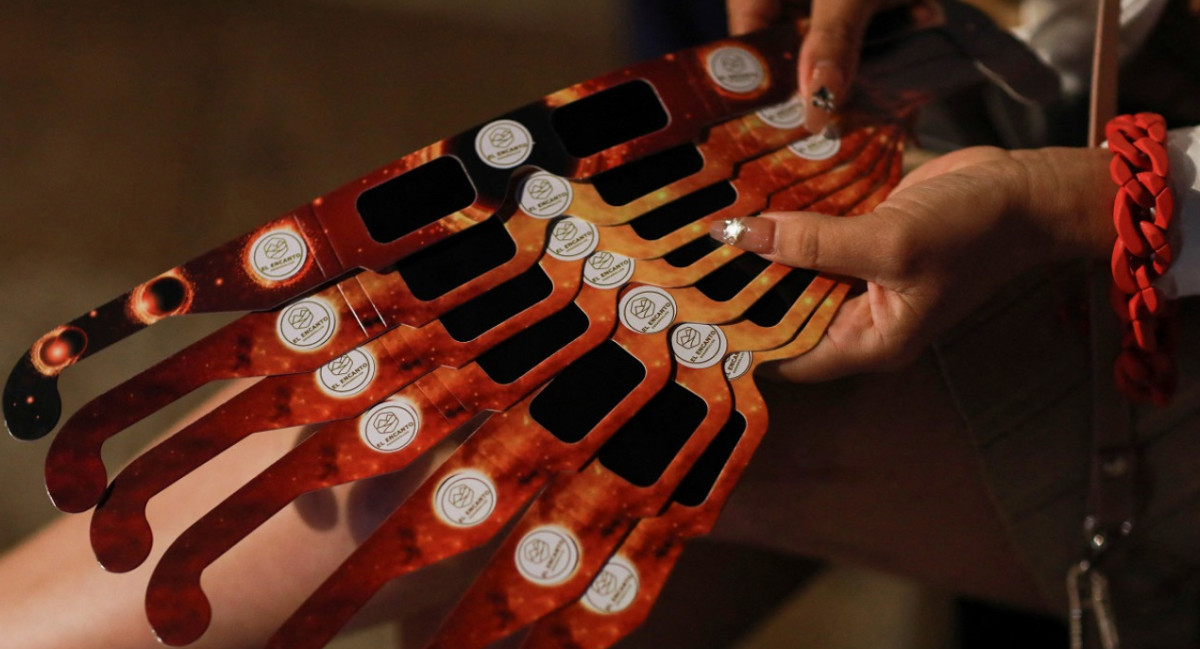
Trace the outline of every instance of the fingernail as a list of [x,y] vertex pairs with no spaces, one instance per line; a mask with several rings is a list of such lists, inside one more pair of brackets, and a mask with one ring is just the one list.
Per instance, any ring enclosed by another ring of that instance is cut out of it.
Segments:
[[727,244],[755,253],[770,253],[773,249],[773,243],[775,227],[774,221],[770,219],[751,217],[740,217],[713,223],[710,227],[710,236]]
[[839,67],[831,62],[820,62],[815,65],[809,87],[814,89],[810,95],[807,108],[805,126],[811,133],[819,133],[828,125],[838,105],[839,94],[843,92],[844,77]]

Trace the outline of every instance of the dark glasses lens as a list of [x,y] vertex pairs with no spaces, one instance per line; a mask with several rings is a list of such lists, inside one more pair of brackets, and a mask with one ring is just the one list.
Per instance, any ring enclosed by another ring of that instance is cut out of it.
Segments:
[[762,327],[772,327],[780,322],[816,276],[816,272],[805,269],[797,269],[792,271],[770,292],[758,300],[745,314],[746,319]]
[[708,237],[703,237],[695,240],[662,257],[666,262],[677,268],[684,268],[693,264],[722,246],[721,242]]
[[703,398],[674,382],[670,382],[607,441],[597,455],[602,465],[626,481],[640,487],[648,487],[656,482],[708,413],[708,407]]
[[540,265],[536,265],[528,270],[464,304],[449,311],[438,318],[449,334],[456,340],[463,342],[473,340],[483,333],[521,313],[549,296],[554,291],[554,282]]
[[562,310],[536,323],[481,355],[476,361],[480,368],[494,381],[501,384],[509,384],[524,376],[527,372],[576,339],[588,329],[589,321],[587,314],[573,302]]
[[443,156],[403,173],[361,193],[356,202],[357,211],[371,237],[377,242],[388,243],[470,206],[476,199],[476,191],[461,162],[453,156]]
[[704,166],[704,158],[696,146],[689,143],[627,163],[596,175],[590,181],[602,199],[613,206],[622,206],[653,191],[699,172]]
[[697,220],[731,205],[737,200],[737,192],[730,182],[719,182],[665,204],[631,221],[630,226],[641,238],[652,241],[660,239]]
[[653,87],[645,80],[634,80],[596,93],[555,110],[551,117],[551,124],[568,153],[580,159],[664,128],[669,123],[669,116]]
[[672,500],[688,507],[698,506],[705,501],[746,429],[746,418],[735,410],[717,435],[689,470],[672,495]]
[[530,416],[540,425],[564,442],[573,443],[582,439],[646,377],[646,370],[641,362],[617,343],[609,339],[569,366],[549,383],[529,404]]
[[726,301],[732,298],[740,292],[772,263],[756,255],[742,254],[725,264],[696,283],[695,287],[712,300],[720,302]]
[[492,218],[457,233],[425,248],[394,264],[393,268],[403,279],[414,296],[422,301],[431,301],[470,281],[495,269],[516,255],[518,246],[500,219]]

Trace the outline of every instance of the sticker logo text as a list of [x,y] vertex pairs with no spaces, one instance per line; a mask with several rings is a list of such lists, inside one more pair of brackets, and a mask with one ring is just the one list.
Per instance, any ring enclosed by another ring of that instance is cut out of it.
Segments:
[[633,275],[635,268],[635,260],[624,255],[601,250],[595,252],[588,257],[583,267],[583,278],[585,283],[595,288],[606,289],[616,288],[624,285]]
[[313,351],[319,349],[333,336],[338,324],[336,312],[329,303],[320,298],[313,297],[301,300],[290,305],[281,311],[277,321],[277,331],[280,338],[286,345],[299,351]]
[[416,437],[420,429],[420,413],[411,403],[403,399],[391,399],[376,405],[361,417],[359,425],[360,436],[367,445],[378,451],[386,453],[398,451],[408,446]]
[[481,472],[470,470],[464,470],[453,473],[441,482],[434,495],[434,510],[443,521],[457,527],[469,527],[479,524],[488,518],[496,506],[496,489],[490,478]]
[[757,89],[765,80],[765,72],[762,64],[756,56],[742,47],[734,46],[725,46],[715,50],[708,55],[706,62],[709,76],[719,87],[734,93],[746,93]]
[[755,113],[763,122],[778,129],[789,129],[799,127],[805,120],[805,104],[799,96],[794,96],[784,102],[763,108]]
[[633,564],[620,555],[615,555],[610,559],[602,570],[594,579],[583,598],[583,604],[593,611],[603,614],[616,614],[628,608],[633,602],[638,592],[640,583],[637,571]]
[[630,291],[623,296],[618,305],[618,314],[623,325],[638,333],[651,334],[663,331],[673,323],[677,313],[677,304],[672,296],[661,288],[642,286]]
[[723,369],[727,379],[732,380],[736,379],[746,374],[752,366],[753,360],[753,353],[748,351],[739,351],[728,355],[724,360]]
[[566,217],[554,224],[547,238],[546,252],[554,258],[566,261],[572,261],[581,259],[592,253],[598,244],[599,234],[595,225],[587,221],[574,217]]
[[308,250],[304,239],[291,230],[281,229],[263,233],[251,246],[249,255],[251,268],[261,279],[271,282],[286,280],[298,274],[303,268],[308,257]]
[[672,351],[680,365],[698,369],[710,367],[720,362],[727,349],[727,340],[722,330],[716,326],[699,323],[683,323],[673,331],[671,338]]
[[376,374],[377,366],[374,356],[365,348],[358,348],[334,359],[322,366],[318,372],[318,383],[327,394],[337,397],[348,397],[358,394],[368,387]]
[[528,129],[519,123],[512,120],[503,119],[492,122],[480,129],[475,139],[475,150],[480,159],[490,166],[503,169],[515,167],[525,161],[531,153],[534,142]]
[[573,190],[570,184],[564,178],[545,172],[539,172],[530,176],[523,185],[520,201],[520,206],[523,211],[536,218],[552,218],[563,214],[570,205],[573,199]]
[[525,535],[518,544],[514,558],[520,574],[528,580],[538,585],[551,586],[565,582],[573,575],[579,563],[580,555],[579,544],[570,532],[558,526],[547,525],[536,528]]
[[822,134],[816,134],[794,142],[788,145],[788,149],[801,158],[817,161],[824,160],[832,157],[840,151],[841,141],[838,136],[828,137]]

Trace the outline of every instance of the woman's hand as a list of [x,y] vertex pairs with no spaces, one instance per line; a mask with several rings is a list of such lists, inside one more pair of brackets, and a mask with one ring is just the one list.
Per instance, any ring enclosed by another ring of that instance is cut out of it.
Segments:
[[[812,0],[810,29],[801,47],[798,68],[798,86],[806,108],[806,128],[811,132],[820,133],[829,122],[838,105],[845,103],[852,80],[856,72],[864,33],[869,20],[879,10],[902,4],[904,0]],[[776,21],[801,15],[808,2],[792,2],[788,0],[726,0],[730,32],[735,35],[763,28]]]
[[867,280],[866,291],[845,302],[821,343],[806,355],[777,365],[778,374],[794,381],[818,381],[856,372],[895,369],[911,361],[937,336],[972,311],[1010,279],[1037,264],[1083,257],[1107,258],[1115,235],[1109,218],[1116,190],[1108,176],[1109,153],[1098,149],[1049,149],[1011,152],[987,146],[958,151],[928,162],[904,178],[893,194],[872,213],[846,218],[804,212],[774,213],[744,220],[747,229],[736,245],[778,262]]

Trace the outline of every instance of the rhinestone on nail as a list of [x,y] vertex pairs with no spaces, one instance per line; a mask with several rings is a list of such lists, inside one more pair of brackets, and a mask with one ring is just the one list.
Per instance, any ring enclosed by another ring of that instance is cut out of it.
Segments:
[[836,109],[836,100],[834,94],[825,86],[821,86],[812,94],[812,106],[828,112],[834,112]]
[[729,245],[736,245],[739,241],[747,229],[742,218],[726,219],[723,224],[722,237],[723,242]]

